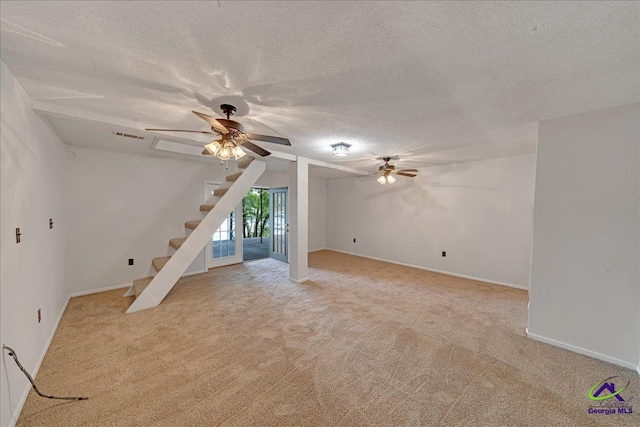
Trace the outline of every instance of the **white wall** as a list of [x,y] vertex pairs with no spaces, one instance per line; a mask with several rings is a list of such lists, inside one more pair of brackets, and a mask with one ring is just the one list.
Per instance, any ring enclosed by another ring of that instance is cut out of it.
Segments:
[[[401,177],[387,189],[376,182],[375,177],[342,179],[328,181],[327,211],[327,247],[333,249],[501,283],[527,287],[529,280],[535,170],[535,154],[514,157],[425,168],[414,179]],[[446,257],[441,256],[442,251],[448,252]]]
[[639,359],[640,280],[639,271],[640,163],[639,104],[618,107],[544,121],[539,124],[539,135],[529,321],[529,333],[535,338],[554,341],[559,345],[571,346],[573,350],[586,352],[628,367],[635,367]]
[[326,248],[327,210],[327,180],[315,177],[310,177],[309,182],[309,204],[308,233],[309,251],[312,251]]
[[[208,164],[164,157],[157,157],[77,146],[69,147],[75,154],[67,159],[67,179],[69,215],[70,223],[67,248],[67,280],[72,293],[131,283],[135,279],[156,274],[151,265],[152,258],[170,255],[174,252],[168,245],[168,239],[187,236],[184,221],[204,218],[198,207],[204,202],[204,180],[221,180],[227,171],[217,163]],[[186,272],[204,271],[204,250]],[[128,266],[128,258],[134,258],[134,266]]]
[[[0,61],[1,93],[1,127],[0,150],[1,178],[0,204],[1,208],[0,305],[0,341],[16,350],[25,369],[34,374],[67,299],[68,293],[64,283],[65,243],[68,222],[65,213],[65,181],[64,177],[65,145],[31,109],[31,101],[6,65]],[[13,423],[30,384],[4,350],[0,378],[1,409],[0,424],[6,426]],[[19,226],[22,232],[22,242],[16,245],[15,230]],[[42,309],[42,322],[37,323],[37,311]],[[49,230],[49,217],[54,219],[54,228]]]

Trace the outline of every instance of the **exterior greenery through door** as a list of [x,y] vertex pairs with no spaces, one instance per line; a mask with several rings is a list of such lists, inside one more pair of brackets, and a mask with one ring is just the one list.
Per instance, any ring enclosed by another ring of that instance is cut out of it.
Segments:
[[260,237],[269,237],[269,189],[251,188],[245,196],[243,200],[243,238]]

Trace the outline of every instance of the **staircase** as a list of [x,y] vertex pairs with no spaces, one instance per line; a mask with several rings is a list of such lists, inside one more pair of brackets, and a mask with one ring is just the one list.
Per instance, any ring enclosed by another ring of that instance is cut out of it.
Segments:
[[125,313],[131,313],[157,306],[164,298],[208,242],[213,234],[241,201],[244,196],[255,183],[265,170],[265,163],[251,157],[239,162],[236,169],[225,180],[206,203],[200,206],[200,211],[205,215],[203,219],[186,221],[184,225],[189,235],[185,237],[170,239],[168,245],[176,251],[170,256],[154,258],[151,264],[157,273],[153,276],[135,280],[132,287],[126,295],[135,294],[136,299]]

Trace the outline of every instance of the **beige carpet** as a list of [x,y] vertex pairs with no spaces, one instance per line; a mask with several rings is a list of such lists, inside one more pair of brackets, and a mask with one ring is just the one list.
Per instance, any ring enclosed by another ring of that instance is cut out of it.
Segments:
[[31,393],[19,420],[19,426],[206,426],[223,425],[256,426],[406,425],[445,426],[553,426],[638,425],[638,415],[589,415],[587,392],[593,384],[615,374],[632,379],[629,396],[639,392],[637,373],[525,338],[527,292],[325,251],[310,255],[310,283],[296,284],[287,281],[288,265],[269,259],[223,268],[181,280],[159,307],[129,315],[123,314],[131,301],[120,290],[72,298],[36,379],[46,393],[91,396],[87,402],[64,402],[42,399]]

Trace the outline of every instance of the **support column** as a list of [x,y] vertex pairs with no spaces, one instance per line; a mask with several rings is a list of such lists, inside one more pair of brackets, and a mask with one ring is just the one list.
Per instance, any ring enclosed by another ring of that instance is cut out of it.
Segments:
[[308,280],[308,198],[309,166],[308,159],[297,156],[297,161],[290,162],[289,185],[290,208],[289,227],[289,274],[290,280],[299,283]]

